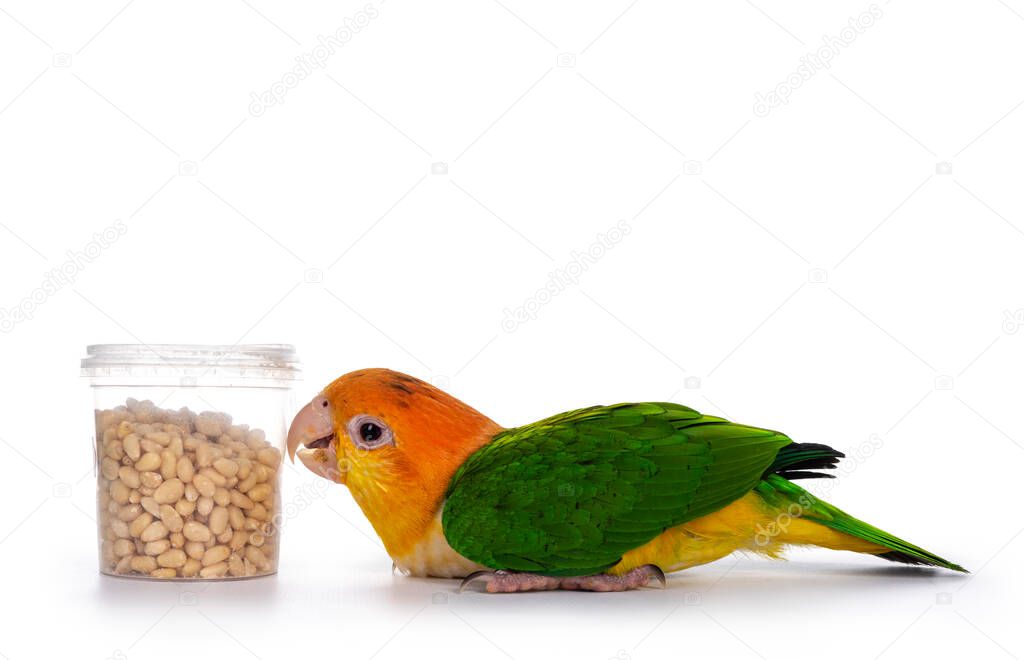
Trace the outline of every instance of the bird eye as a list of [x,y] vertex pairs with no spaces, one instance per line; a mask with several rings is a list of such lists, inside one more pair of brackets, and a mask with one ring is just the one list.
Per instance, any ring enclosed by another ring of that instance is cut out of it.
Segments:
[[348,423],[348,435],[356,446],[363,449],[375,449],[385,446],[394,445],[393,433],[389,426],[382,420],[373,416],[363,414],[352,417]]

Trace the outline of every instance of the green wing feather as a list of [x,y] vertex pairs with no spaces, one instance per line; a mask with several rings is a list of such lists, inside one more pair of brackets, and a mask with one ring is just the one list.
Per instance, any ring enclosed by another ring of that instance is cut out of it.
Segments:
[[601,572],[616,564],[625,552],[645,544],[669,528],[718,510],[755,488],[781,448],[792,440],[778,432],[735,424],[673,403],[636,403],[593,407],[557,415],[523,427],[505,430],[468,458],[453,477],[447,492],[442,523],[447,542],[461,555],[490,568],[537,572],[557,576],[583,575]]

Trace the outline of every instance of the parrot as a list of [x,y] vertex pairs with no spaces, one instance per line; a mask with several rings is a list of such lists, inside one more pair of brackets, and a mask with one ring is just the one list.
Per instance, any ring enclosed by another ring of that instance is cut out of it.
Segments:
[[557,414],[526,425],[506,428],[426,381],[388,369],[374,368],[351,372],[334,380],[297,413],[286,436],[288,454],[316,474],[347,487],[399,571],[408,576],[462,579],[460,590],[471,584],[493,594],[549,590],[624,591],[666,583],[665,574],[709,563],[741,550],[780,559],[786,547],[805,545],[870,554],[887,561],[967,572],[964,568],[858,519],[809,493],[795,481],[833,476],[821,471],[835,468],[844,454],[824,444],[796,442],[776,431],[734,423],[676,403],[650,402],[597,405]]

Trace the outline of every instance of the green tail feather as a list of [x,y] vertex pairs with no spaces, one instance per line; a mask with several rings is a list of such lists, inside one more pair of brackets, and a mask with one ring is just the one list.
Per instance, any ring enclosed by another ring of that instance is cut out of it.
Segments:
[[801,507],[803,517],[835,530],[870,542],[889,549],[891,551],[875,555],[880,558],[906,564],[940,567],[960,572],[969,572],[964,568],[941,557],[866,523],[819,499],[785,478],[775,474],[767,475],[756,489],[767,501],[776,505],[781,504],[784,509],[794,502]]

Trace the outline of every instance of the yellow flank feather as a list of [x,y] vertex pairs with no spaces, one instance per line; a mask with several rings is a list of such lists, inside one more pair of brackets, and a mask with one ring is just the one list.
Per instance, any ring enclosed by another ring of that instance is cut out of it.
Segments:
[[646,564],[655,564],[667,573],[714,561],[741,549],[779,559],[785,545],[796,544],[815,545],[837,550],[846,550],[876,554],[886,552],[885,548],[804,519],[790,517],[785,511],[774,509],[755,493],[750,493],[718,511],[667,530],[647,544],[626,553],[618,564],[608,571],[612,574],[619,575]]

